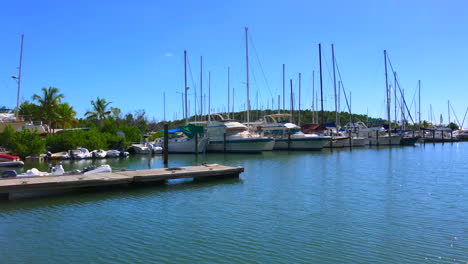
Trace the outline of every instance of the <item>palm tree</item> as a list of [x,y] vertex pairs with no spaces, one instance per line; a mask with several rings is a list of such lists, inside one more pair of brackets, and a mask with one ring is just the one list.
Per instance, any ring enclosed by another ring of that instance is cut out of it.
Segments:
[[102,124],[102,120],[104,119],[111,114],[111,111],[108,111],[107,108],[111,103],[112,102],[107,102],[106,99],[97,97],[97,100],[95,101],[92,100],[91,102],[94,111],[89,111],[84,114],[86,115],[88,119],[92,119],[100,121],[99,123]]
[[57,121],[62,127],[62,129],[68,128],[78,124],[78,120],[74,117],[76,116],[76,111],[67,103],[62,103],[64,104],[60,104],[57,108],[57,112],[58,116]]
[[43,118],[50,128],[52,124],[58,116],[56,110],[57,112],[57,107],[60,103],[64,96],[63,94],[60,94],[58,88],[53,87],[45,88],[45,87],[41,89],[43,93],[42,96],[35,94],[33,96],[33,100],[38,101],[40,107],[42,111]]

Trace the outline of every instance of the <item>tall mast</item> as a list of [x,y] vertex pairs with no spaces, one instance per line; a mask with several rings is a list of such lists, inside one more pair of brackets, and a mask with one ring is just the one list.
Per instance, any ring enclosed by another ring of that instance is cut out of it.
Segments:
[[165,96],[165,92],[163,92],[163,104],[164,112],[163,110],[164,116],[164,121],[166,121],[166,103]]
[[451,121],[450,123],[450,103],[448,99],[448,123],[450,126]]
[[280,108],[281,110],[280,106],[281,108],[280,99],[280,95],[278,95],[278,115],[280,112]]
[[397,79],[396,72],[392,72],[394,73],[394,107],[395,123],[397,123]]
[[335,112],[336,128],[338,132],[339,126],[339,118],[338,114],[337,97],[336,78],[336,71],[334,51],[334,46],[335,45],[331,44],[332,52],[333,77],[334,85],[334,90],[335,108]]
[[387,55],[386,50],[384,50],[384,54],[385,72],[386,87],[387,103],[387,113],[389,126],[388,130],[388,134],[390,137],[391,131],[391,125],[390,108],[390,94],[388,84],[387,64]]
[[290,108],[291,113],[289,114],[291,115],[290,118],[290,122],[293,123],[294,121],[294,116],[293,118],[294,112],[294,107],[293,94],[293,90],[292,79],[290,79]]
[[184,102],[185,107],[184,112],[186,124],[188,123],[188,116],[187,112],[188,108],[188,104],[187,100],[188,90],[189,89],[187,83],[187,53],[185,49],[184,52],[184,72],[185,94],[185,104]]
[[210,116],[211,114],[211,72],[209,72],[208,87],[208,119],[210,122],[211,118]]
[[419,101],[418,105],[419,111],[419,130],[421,130],[421,96],[420,92],[421,88],[421,80],[419,80],[418,83],[418,93]]
[[313,71],[312,78],[312,123],[313,123],[317,122],[315,120],[315,71]]
[[15,115],[16,121],[20,120],[19,119],[19,110],[20,94],[21,80],[22,62],[23,48],[24,34],[22,34],[21,37],[20,59],[19,64],[18,70],[19,70],[18,76],[13,76],[13,78],[17,79],[18,88],[17,89],[17,101]]
[[228,67],[228,105],[227,110],[228,120],[230,117],[230,67]]
[[286,109],[285,106],[285,64],[283,64],[283,107],[284,111]]
[[247,97],[247,123],[251,122],[250,121],[250,106],[249,91],[250,87],[249,86],[249,68],[248,49],[248,27],[245,27],[245,32],[246,50],[246,79]]
[[203,58],[201,55],[200,60],[200,116],[204,115],[203,114],[203,82]]
[[300,127],[301,117],[301,73],[299,73],[299,88],[298,105],[299,114],[298,117],[298,124]]
[[323,90],[322,73],[322,66],[321,49],[321,44],[319,43],[319,57],[320,75],[320,85],[321,103],[321,121],[322,125],[324,123],[323,98]]

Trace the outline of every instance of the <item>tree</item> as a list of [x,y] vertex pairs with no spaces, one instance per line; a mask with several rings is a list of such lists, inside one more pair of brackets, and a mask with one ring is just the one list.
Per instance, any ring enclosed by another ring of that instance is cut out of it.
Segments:
[[76,112],[68,103],[64,103],[59,105],[58,104],[57,111],[58,116],[57,118],[57,122],[61,125],[62,129],[68,128],[73,126],[74,125],[78,125],[78,120],[74,117],[76,116]]
[[40,106],[37,105],[28,101],[26,101],[22,103],[19,108],[19,115],[23,116],[25,119],[26,120],[34,121],[41,120],[42,116]]
[[106,99],[97,97],[97,100],[95,101],[92,100],[91,103],[93,107],[93,111],[89,111],[85,113],[85,116],[89,119],[98,120],[100,125],[104,123],[101,121],[111,114],[111,111],[108,111],[107,108],[111,103],[112,102],[107,102]]
[[453,130],[458,130],[459,128],[460,127],[456,124],[452,122],[448,125],[448,127]]
[[58,117],[57,112],[57,108],[64,96],[63,94],[60,94],[58,88],[52,87],[47,88],[43,88],[41,89],[43,93],[42,96],[35,94],[33,96],[33,100],[37,101],[41,110],[43,120],[49,125],[49,127],[53,128],[52,126]]

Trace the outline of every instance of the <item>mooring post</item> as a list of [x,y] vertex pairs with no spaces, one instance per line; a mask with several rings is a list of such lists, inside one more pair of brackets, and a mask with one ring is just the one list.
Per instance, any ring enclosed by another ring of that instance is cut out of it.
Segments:
[[168,124],[164,124],[164,140],[163,153],[164,165],[167,166],[168,164]]
[[288,131],[288,144],[287,142],[288,146],[288,152],[290,150],[291,140],[291,133],[292,132]]
[[435,129],[433,129],[432,132],[433,144],[435,144]]
[[352,148],[352,136],[351,135],[353,134],[349,133],[348,132],[349,138],[349,143],[350,151]]
[[453,144],[453,130],[451,130],[450,133],[450,140]]
[[443,144],[445,140],[444,139],[444,131],[443,130],[441,131],[442,137],[442,142]]
[[224,133],[223,136],[223,151],[225,154],[226,150],[226,133]]
[[[426,142],[425,137],[425,133],[426,132],[422,131],[423,144],[427,143]],[[421,130],[420,131],[421,133]]]

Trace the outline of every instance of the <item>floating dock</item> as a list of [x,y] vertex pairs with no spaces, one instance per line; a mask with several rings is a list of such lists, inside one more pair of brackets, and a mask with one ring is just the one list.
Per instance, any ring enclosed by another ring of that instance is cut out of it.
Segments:
[[8,178],[0,179],[0,199],[7,200],[29,197],[45,196],[61,192],[96,187],[126,185],[152,183],[164,183],[168,180],[175,179],[192,178],[196,180],[234,177],[238,177],[244,171],[244,167],[232,167],[215,164],[205,165],[170,168],[151,169],[141,170],[132,170],[114,171],[110,173],[101,173],[84,175],[82,174],[58,176],[27,177],[15,178]]

